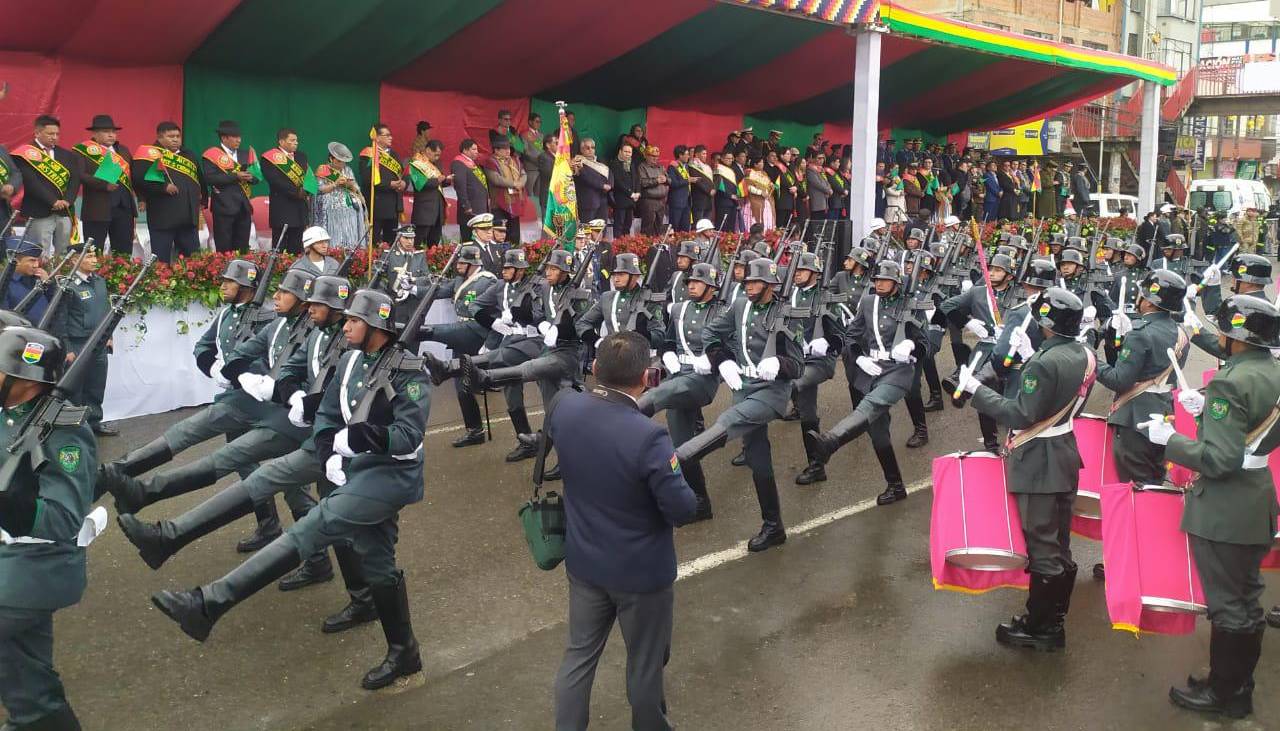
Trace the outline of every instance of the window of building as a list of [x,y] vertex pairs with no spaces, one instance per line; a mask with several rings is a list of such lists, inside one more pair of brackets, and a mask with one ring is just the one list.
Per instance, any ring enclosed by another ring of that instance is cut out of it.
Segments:
[[1172,16],[1190,20],[1194,19],[1192,14],[1195,9],[1195,0],[1160,0],[1158,14],[1162,16]]
[[998,23],[986,21],[982,21],[982,25],[988,27],[1000,30],[1007,31],[1010,29],[1010,26]]
[[1162,44],[1161,53],[1163,63],[1176,69],[1180,76],[1186,73],[1190,68],[1193,61],[1192,57],[1193,47],[1191,43],[1165,37]]
[[1053,34],[1045,33],[1026,28],[1023,32],[1024,35],[1042,39],[1051,40],[1055,37]]
[[1073,38],[1064,36],[1062,39],[1062,42],[1068,44],[1074,44],[1075,42]]
[[1082,46],[1093,50],[1097,50],[1104,51],[1108,50],[1108,46],[1105,44],[1086,40],[1082,42]]
[[1127,40],[1126,51],[1127,55],[1134,56],[1139,56],[1139,37],[1137,33],[1129,33]]

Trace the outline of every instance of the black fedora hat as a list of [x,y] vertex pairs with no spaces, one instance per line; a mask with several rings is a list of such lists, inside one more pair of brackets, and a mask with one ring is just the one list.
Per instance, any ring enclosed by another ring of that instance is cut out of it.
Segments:
[[110,115],[102,114],[94,116],[90,126],[85,129],[88,131],[103,130],[108,129],[119,131],[124,128],[116,125]]
[[218,136],[242,136],[241,128],[237,122],[230,120],[224,120],[219,122],[216,132]]

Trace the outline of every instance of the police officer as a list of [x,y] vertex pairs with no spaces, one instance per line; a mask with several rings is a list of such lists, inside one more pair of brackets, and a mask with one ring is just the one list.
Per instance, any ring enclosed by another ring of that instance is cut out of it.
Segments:
[[425,253],[416,247],[416,230],[411,224],[398,228],[395,244],[387,251],[385,265],[387,274],[385,291],[402,304],[396,308],[397,326],[403,326],[402,319],[407,318],[416,306],[417,300],[413,290],[419,285],[425,285],[429,280],[431,274]]
[[763,522],[759,533],[748,541],[748,550],[756,553],[786,542],[768,435],[768,423],[783,416],[794,382],[803,373],[800,321],[788,321],[785,304],[775,296],[774,286],[780,286],[776,263],[766,258],[756,258],[750,264],[745,279],[746,298],[735,301],[713,318],[703,332],[704,353],[732,392],[733,405],[720,414],[715,423],[677,448],[677,455],[681,464],[697,462],[732,438],[741,438],[747,463],[751,470]]
[[[398,678],[418,673],[423,667],[410,621],[405,577],[394,561],[400,509],[423,498],[423,441],[430,403],[430,383],[419,362],[409,362],[389,377],[395,394],[388,403],[376,409],[376,421],[350,422],[350,413],[369,396],[370,374],[385,348],[393,347],[392,298],[378,291],[360,290],[350,300],[343,332],[352,350],[344,356],[339,376],[330,381],[316,416],[314,435],[317,457],[323,462],[325,477],[338,486],[298,523],[227,575],[206,585],[185,591],[154,593],[152,602],[194,639],[204,641],[222,614],[298,565],[303,558],[337,542],[351,542],[359,553],[388,646],[386,659],[365,674],[361,687],[372,690],[388,686]],[[243,500],[238,507],[242,514],[249,509]]]
[[[83,352],[86,342],[111,308],[105,280],[96,273],[100,266],[96,250],[92,249],[81,259],[79,267],[68,279],[69,291],[62,300],[52,328],[53,332],[65,345],[68,351],[68,362],[80,357],[92,358],[93,365],[71,398],[72,402],[87,407],[86,421],[96,436],[116,436],[119,432],[103,424],[102,404],[106,388],[108,365],[107,354],[112,345],[110,337],[92,353]],[[72,250],[78,252],[84,244],[72,244]]]
[[1146,266],[1146,252],[1140,245],[1134,243],[1123,246],[1122,261],[1113,267],[1113,277],[1108,296],[1109,303],[1114,304],[1113,313],[1107,320],[1107,326],[1103,333],[1105,361],[1110,365],[1115,365],[1118,353],[1116,325],[1124,319],[1116,316],[1120,314],[1130,317],[1137,313],[1139,289],[1141,284],[1149,271]]
[[[38,286],[43,290],[50,274],[42,266],[43,250],[38,242],[10,238],[6,247],[16,259],[13,275],[6,290],[3,305],[4,309],[14,311]],[[43,316],[49,302],[48,290],[44,290],[40,293],[33,295],[21,315],[31,321],[38,322]]]
[[820,427],[818,408],[818,390],[820,385],[834,377],[837,357],[844,349],[844,327],[840,312],[832,301],[832,295],[821,286],[822,264],[817,254],[803,251],[797,263],[789,305],[804,329],[802,348],[804,357],[802,374],[793,384],[794,391],[792,397],[798,411],[807,463],[805,469],[794,479],[797,485],[807,485],[826,480],[825,463],[813,447],[813,441],[808,432],[817,432]]
[[1280,413],[1280,366],[1268,350],[1280,346],[1280,312],[1264,299],[1234,294],[1216,313],[1220,347],[1226,359],[1198,402],[1182,401],[1199,420],[1196,439],[1179,435],[1158,412],[1140,426],[1155,444],[1165,445],[1166,458],[1199,473],[1195,483],[1186,494],[1181,529],[1190,535],[1190,545],[1201,580],[1211,623],[1209,678],[1188,678],[1188,688],[1170,688],[1170,699],[1182,708],[1242,718],[1252,713],[1253,673],[1261,653],[1264,628],[1260,567],[1275,539],[1278,506],[1267,457],[1280,440],[1280,430],[1273,428]]
[[1045,340],[1023,367],[1016,397],[1010,398],[982,385],[966,368],[961,370],[961,389],[973,395],[972,405],[1017,432],[1009,440],[1010,457],[1006,461],[1008,490],[1017,497],[1029,559],[1030,586],[1026,613],[998,626],[995,639],[1002,644],[1051,651],[1065,646],[1064,622],[1077,571],[1070,552],[1070,524],[1081,463],[1075,439],[1056,439],[1071,432],[1072,419],[1093,383],[1096,363],[1092,351],[1077,341],[1085,308],[1077,296],[1060,287],[1046,289],[1035,306],[1036,320]]
[[[645,392],[638,400],[640,411],[650,416],[660,411],[667,410],[667,425],[673,442],[677,447],[692,438],[701,417],[701,409],[714,402],[719,383],[705,350],[703,338],[707,324],[717,311],[715,300],[718,289],[719,275],[713,264],[699,262],[690,269],[687,285],[688,297],[673,307],[667,328],[661,360],[669,375],[660,385]],[[711,519],[712,507],[706,488],[705,475],[698,461],[682,465],[685,478],[698,497],[698,508],[693,522]]]
[[577,321],[575,325],[579,336],[590,343],[609,335],[625,330],[635,331],[649,338],[655,349],[662,343],[663,335],[662,309],[641,285],[642,276],[637,255],[630,253],[618,254],[611,275],[614,290],[603,293]]
[[[53,664],[53,612],[78,603],[86,586],[85,547],[78,545],[77,536],[94,501],[93,482],[97,459],[96,446],[91,430],[82,423],[55,425],[42,445],[49,461],[38,473],[23,465],[0,497],[0,526],[7,535],[0,545],[0,699],[9,715],[5,728],[77,731],[81,728]],[[63,374],[66,351],[58,338],[31,327],[11,326],[0,329],[0,391],[4,414],[0,418],[0,439],[7,445],[16,428]],[[13,459],[6,451],[0,451],[0,460]]]
[[301,234],[301,240],[302,253],[290,268],[301,269],[315,276],[336,274],[339,267],[339,262],[329,256],[330,236],[323,227],[317,225],[306,228]]
[[810,432],[815,452],[824,462],[838,449],[867,431],[883,467],[892,466],[886,470],[886,488],[877,498],[877,504],[886,505],[905,499],[907,495],[889,436],[889,409],[905,397],[915,376],[915,360],[928,352],[929,344],[924,323],[903,291],[903,272],[901,264],[891,258],[879,261],[873,279],[874,291],[865,294],[859,302],[855,317],[846,330],[858,372],[854,376],[852,388],[859,394],[852,412],[826,433]]
[[1150,265],[1150,269],[1166,269],[1186,278],[1190,272],[1191,260],[1185,257],[1186,249],[1185,240],[1179,235],[1169,235],[1160,247],[1162,256],[1153,259]]
[[[990,289],[984,284],[976,284],[962,293],[944,300],[939,308],[953,326],[969,332],[978,337],[977,350],[989,358],[1003,327],[1007,327],[1007,322],[1001,321],[1002,328],[998,329],[992,310],[993,297],[997,308],[1012,286],[1014,276],[1013,261],[1008,255],[994,255],[989,265]],[[995,419],[979,412],[978,420],[984,448],[994,454],[998,448],[998,429]],[[956,363],[961,367],[967,361],[961,360]]]

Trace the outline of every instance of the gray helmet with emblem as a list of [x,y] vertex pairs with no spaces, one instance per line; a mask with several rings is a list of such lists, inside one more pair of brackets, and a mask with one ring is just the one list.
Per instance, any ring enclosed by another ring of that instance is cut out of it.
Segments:
[[1182,311],[1187,291],[1187,285],[1184,279],[1174,272],[1164,269],[1158,269],[1148,273],[1141,282],[1138,295],[1163,310],[1176,313]]
[[684,240],[679,245],[677,256],[680,256],[692,259],[696,261],[702,259],[702,244],[694,240]]
[[297,268],[286,271],[278,286],[279,290],[292,294],[300,300],[304,302],[308,299],[316,277],[309,272]]
[[1185,237],[1180,234],[1170,234],[1165,237],[1165,241],[1160,246],[1161,249],[1186,249]]
[[246,287],[251,287],[256,285],[258,274],[258,267],[252,262],[242,259],[232,259],[227,265],[220,278],[224,280],[229,280]]
[[1065,248],[1069,250],[1073,250],[1083,252],[1087,251],[1087,246],[1084,238],[1079,236],[1072,236],[1067,238]]
[[989,268],[998,268],[1003,269],[1006,273],[1010,273],[1014,272],[1014,264],[1011,257],[1003,254],[998,254],[993,256],[989,264]]
[[480,247],[469,244],[462,246],[456,262],[473,266],[483,266]]
[[0,310],[0,328],[17,326],[20,327],[31,327],[31,322],[24,317],[10,310]]
[[923,241],[925,237],[923,230],[916,228],[911,228],[907,236],[907,239],[915,239]]
[[1068,248],[1063,250],[1059,256],[1058,263],[1060,265],[1068,263],[1073,263],[1083,267],[1084,263],[1084,257],[1081,251],[1073,248]]
[[0,330],[0,372],[12,377],[49,384],[56,383],[63,373],[65,368],[66,352],[61,340],[52,334],[34,327],[8,326]]
[[639,265],[639,257],[633,253],[624,253],[616,256],[615,263],[611,273],[616,274],[622,273],[634,275],[640,275],[641,271]]
[[573,253],[564,249],[555,249],[549,253],[547,267],[554,267],[565,272],[572,273],[574,269],[574,260]]
[[514,268],[520,270],[528,269],[530,265],[525,251],[521,248],[512,248],[505,252],[503,258],[503,264],[502,268]]
[[759,257],[749,262],[744,281],[761,281],[773,285],[781,284],[779,283],[777,264],[771,259],[763,257]]
[[[1248,295],[1233,295],[1222,303],[1214,317],[1220,333],[1229,338],[1264,348],[1273,348],[1280,347],[1280,312],[1268,300]],[[0,331],[0,338],[9,331]]]
[[762,257],[759,253],[751,249],[745,249],[739,252],[735,260],[735,264],[739,264],[745,266],[756,259]]
[[1146,251],[1144,247],[1136,243],[1129,243],[1124,248],[1124,254],[1134,256],[1138,262],[1146,262]]
[[359,319],[371,327],[394,333],[394,322],[392,315],[394,304],[391,297],[384,292],[368,289],[361,289],[356,291],[344,313],[345,315]]
[[822,274],[822,263],[816,253],[808,252],[802,252],[799,257],[796,269],[810,271],[818,274]]
[[871,252],[865,248],[861,247],[853,247],[846,256],[846,259],[850,259],[861,266],[865,269],[870,267],[872,256]]
[[1232,265],[1231,272],[1235,279],[1244,282],[1261,285],[1266,285],[1272,283],[1272,266],[1270,261],[1264,256],[1249,253],[1236,256]]
[[876,269],[872,277],[873,280],[886,279],[893,281],[900,285],[902,282],[903,269],[901,264],[895,260],[891,259],[885,259],[877,263]]
[[1052,262],[1044,257],[1031,260],[1022,283],[1036,287],[1046,288],[1054,286],[1057,278],[1057,272]]
[[323,275],[316,278],[312,284],[310,294],[305,300],[311,304],[322,304],[334,310],[345,311],[351,292],[350,282],[345,278],[331,275]]
[[700,282],[714,288],[718,286],[718,273],[713,265],[708,263],[699,262],[694,264],[690,271],[688,281],[693,282]]
[[1038,324],[1056,334],[1067,337],[1076,337],[1079,333],[1081,323],[1083,318],[1084,306],[1079,297],[1065,288],[1055,287],[1048,288],[1029,305],[1034,308]]

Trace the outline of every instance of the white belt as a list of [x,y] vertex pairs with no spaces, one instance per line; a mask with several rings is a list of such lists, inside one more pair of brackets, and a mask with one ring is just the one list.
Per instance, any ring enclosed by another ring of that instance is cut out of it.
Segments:
[[524,329],[524,335],[531,338],[540,337],[537,327],[531,326],[526,326]]
[[741,375],[749,378],[758,379],[760,378],[758,366],[741,366],[740,371]]
[[[1047,428],[1035,436],[1031,439],[1039,439],[1050,438],[1064,435],[1072,432],[1073,424],[1073,419],[1067,419],[1064,423]],[[1011,430],[1010,437],[1016,436],[1019,431]]]
[[1246,470],[1252,470],[1269,469],[1269,456],[1265,455],[1245,454],[1243,462],[1242,468]]
[[697,357],[689,354],[678,354],[678,361],[682,364],[686,364],[691,365],[696,362]]
[[1150,386],[1143,391],[1143,393],[1160,394],[1165,394],[1170,393],[1173,389],[1172,385],[1166,383],[1164,384],[1158,384]]
[[874,360],[881,361],[888,361],[892,360],[892,354],[890,350],[871,349],[869,352],[869,356]]

